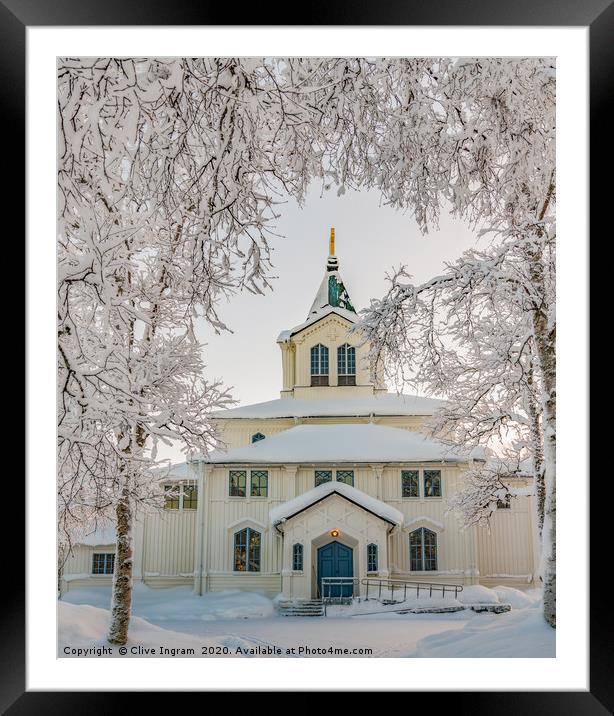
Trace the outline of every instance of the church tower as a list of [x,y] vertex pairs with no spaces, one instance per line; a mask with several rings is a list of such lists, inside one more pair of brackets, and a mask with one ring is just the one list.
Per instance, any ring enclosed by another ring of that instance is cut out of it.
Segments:
[[281,393],[281,398],[334,399],[371,395],[385,391],[385,386],[374,383],[372,373],[368,363],[368,345],[364,343],[360,332],[350,330],[359,319],[339,270],[339,262],[335,252],[335,229],[330,228],[329,251],[324,275],[305,321],[289,330],[282,331],[277,340],[282,352],[283,387]]

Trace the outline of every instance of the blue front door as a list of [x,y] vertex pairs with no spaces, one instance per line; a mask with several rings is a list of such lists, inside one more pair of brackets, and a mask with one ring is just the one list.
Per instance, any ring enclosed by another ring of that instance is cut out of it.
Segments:
[[325,586],[325,593],[323,593],[322,586],[322,578],[327,577],[353,577],[353,550],[338,542],[334,541],[318,549],[318,584],[320,596],[329,597],[349,597],[353,595],[353,588],[352,583],[333,585],[329,587]]

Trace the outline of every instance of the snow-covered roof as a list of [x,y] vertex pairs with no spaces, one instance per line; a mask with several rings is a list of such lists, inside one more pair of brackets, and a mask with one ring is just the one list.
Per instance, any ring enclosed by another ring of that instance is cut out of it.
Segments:
[[[425,462],[464,462],[468,456],[460,454],[442,442],[427,438],[421,433],[404,429],[370,424],[336,424],[332,425],[300,425],[278,433],[245,447],[232,449],[227,452],[216,451],[201,459],[205,462],[218,464],[239,463],[243,464],[348,463]],[[482,451],[473,453],[471,457],[482,458]]]
[[195,479],[193,472],[191,471],[187,462],[174,463],[167,467],[163,467],[152,470],[152,473],[158,477],[159,481],[166,481],[170,482],[178,480]]
[[445,401],[421,396],[390,393],[383,393],[373,395],[357,396],[345,398],[313,399],[287,398],[273,400],[224,410],[216,411],[211,414],[213,418],[254,419],[332,416],[368,416],[372,414],[376,416],[413,415],[432,415],[438,409],[445,405]]
[[294,335],[331,314],[335,314],[353,323],[357,322],[358,316],[353,312],[341,307],[335,306],[325,306],[317,311],[310,313],[309,317],[302,323],[290,329],[282,331],[277,338],[278,343],[284,342],[288,340]]
[[73,540],[75,544],[89,546],[93,546],[114,544],[116,540],[115,525],[107,525],[105,526],[99,526],[95,529],[92,528],[88,533],[87,526],[80,533],[75,534]]
[[337,494],[390,523],[397,525],[402,524],[404,515],[395,508],[347,484],[335,481],[331,481],[322,484],[294,498],[271,509],[269,515],[271,523],[275,525],[283,522],[312,505],[324,499],[332,494]]

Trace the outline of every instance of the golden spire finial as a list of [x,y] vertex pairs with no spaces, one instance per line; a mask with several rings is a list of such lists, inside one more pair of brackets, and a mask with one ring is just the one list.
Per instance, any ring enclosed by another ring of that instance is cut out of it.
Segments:
[[331,228],[330,232],[329,253],[330,257],[335,255],[335,229]]

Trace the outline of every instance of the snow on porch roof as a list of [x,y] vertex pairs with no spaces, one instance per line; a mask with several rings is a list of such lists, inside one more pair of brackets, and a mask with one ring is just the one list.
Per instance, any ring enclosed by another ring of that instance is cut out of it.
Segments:
[[[337,424],[333,425],[300,425],[278,433],[245,447],[232,449],[227,452],[215,451],[207,457],[200,457],[204,462],[224,464],[233,463],[251,464],[338,463],[435,462],[462,462],[468,459],[466,455],[461,455],[448,445],[442,442],[426,438],[422,433],[396,428],[371,424]],[[481,457],[474,453],[473,457]]]
[[335,481],[331,481],[322,484],[286,502],[271,509],[269,513],[269,517],[272,524],[276,525],[283,522],[312,505],[324,499],[332,494],[337,494],[390,523],[396,525],[402,524],[405,516],[393,507],[347,484]]
[[211,417],[225,419],[258,419],[331,416],[408,415],[433,415],[435,411],[446,404],[443,400],[407,394],[385,393],[377,395],[321,399],[284,398],[213,412]]

